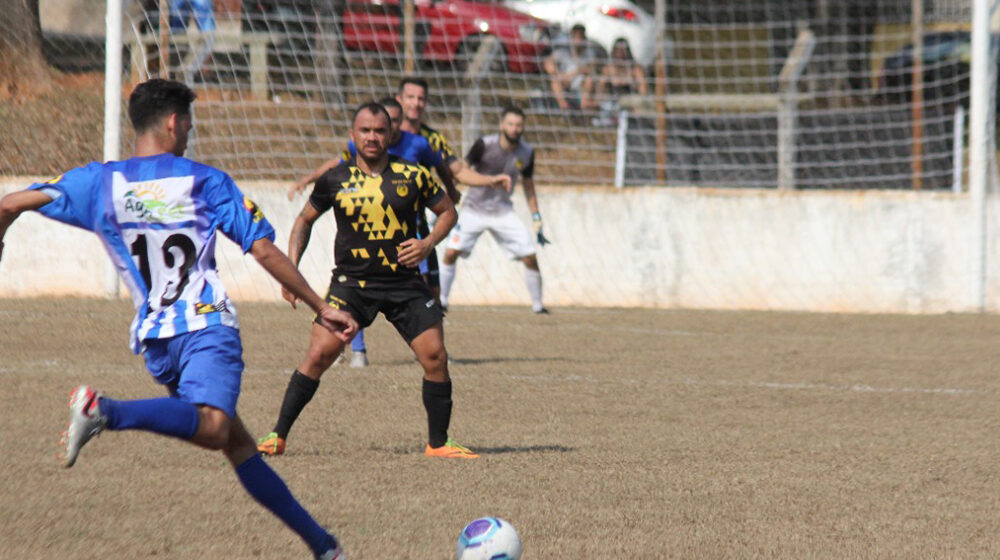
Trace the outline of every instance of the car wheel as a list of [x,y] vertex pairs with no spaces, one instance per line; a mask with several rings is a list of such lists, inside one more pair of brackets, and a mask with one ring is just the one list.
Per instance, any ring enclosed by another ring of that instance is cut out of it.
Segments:
[[[459,72],[465,72],[477,53],[484,39],[485,35],[472,35],[464,39],[458,46],[456,50],[453,62],[454,69]],[[488,63],[487,71],[491,73],[504,73],[507,69],[506,53],[503,45],[497,38],[498,46],[496,50],[497,54]]]

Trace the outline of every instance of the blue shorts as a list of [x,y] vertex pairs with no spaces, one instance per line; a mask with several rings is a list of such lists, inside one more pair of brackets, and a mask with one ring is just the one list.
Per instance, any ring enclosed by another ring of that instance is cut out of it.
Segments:
[[211,326],[203,329],[164,339],[148,339],[144,341],[146,348],[144,355],[147,368],[156,381],[168,388],[172,396],[197,405],[204,404],[222,410],[231,418],[235,417],[243,369],[242,346],[238,329],[226,326]]

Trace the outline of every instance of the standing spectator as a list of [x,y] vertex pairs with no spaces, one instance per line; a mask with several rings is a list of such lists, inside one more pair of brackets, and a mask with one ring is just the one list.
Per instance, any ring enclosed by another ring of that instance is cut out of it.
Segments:
[[189,51],[183,62],[182,70],[184,82],[192,85],[195,74],[199,72],[212,51],[215,39],[216,22],[213,5],[213,0],[173,0],[170,5],[170,28],[173,33],[189,33],[192,16],[199,32],[196,37],[189,37]]
[[597,106],[594,96],[595,83],[594,74],[598,57],[587,41],[585,26],[578,24],[572,27],[568,43],[556,47],[551,54],[544,62],[543,66],[550,79],[550,87],[551,93],[558,107],[563,110],[575,109],[582,110],[592,109]]

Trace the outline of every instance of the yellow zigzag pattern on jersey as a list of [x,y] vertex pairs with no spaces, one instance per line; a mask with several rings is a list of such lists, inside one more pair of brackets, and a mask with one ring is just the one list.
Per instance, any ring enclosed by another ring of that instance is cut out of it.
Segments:
[[[381,176],[369,177],[357,167],[350,166],[350,179],[341,183],[342,189],[336,196],[336,200],[345,211],[347,216],[358,216],[351,226],[356,231],[363,231],[369,234],[368,239],[373,240],[393,239],[399,230],[405,235],[409,232],[407,223],[401,223],[390,206],[384,204],[384,196],[381,189],[383,181]],[[404,173],[394,167],[398,164],[393,164],[395,173]],[[420,171],[416,167],[402,165],[416,171]]]

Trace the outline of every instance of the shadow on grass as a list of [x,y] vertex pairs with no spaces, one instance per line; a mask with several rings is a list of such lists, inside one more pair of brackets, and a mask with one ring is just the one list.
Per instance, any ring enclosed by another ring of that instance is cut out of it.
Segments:
[[544,453],[553,452],[564,453],[576,451],[576,448],[559,445],[535,445],[531,446],[511,446],[489,447],[477,447],[473,450],[480,455],[504,454],[513,453],[534,453],[539,452]]
[[[507,446],[485,447],[474,446],[472,449],[475,453],[482,455],[496,455],[514,453],[549,453],[556,452],[560,453],[575,452],[576,448],[559,445],[532,445],[530,446]],[[378,452],[384,452],[398,455],[423,454],[423,450],[414,448],[409,446],[382,447],[378,446],[371,446],[368,450]]]

